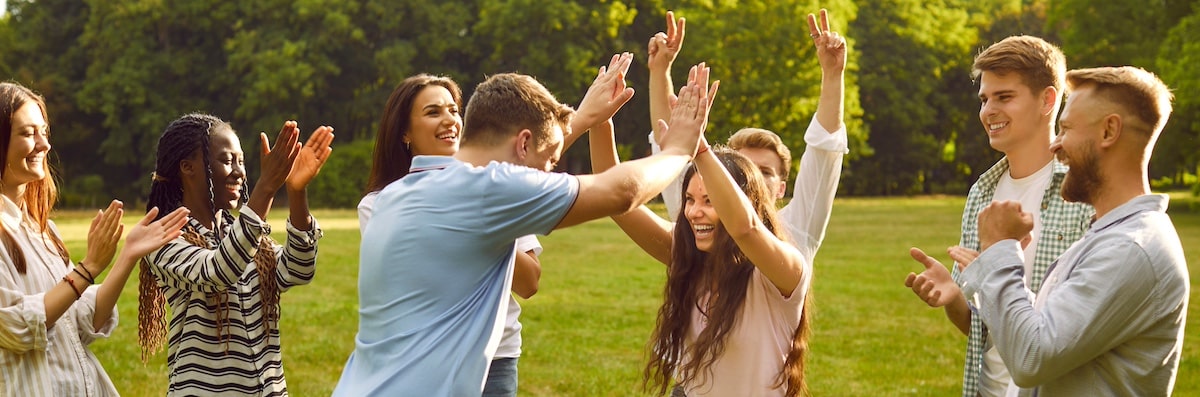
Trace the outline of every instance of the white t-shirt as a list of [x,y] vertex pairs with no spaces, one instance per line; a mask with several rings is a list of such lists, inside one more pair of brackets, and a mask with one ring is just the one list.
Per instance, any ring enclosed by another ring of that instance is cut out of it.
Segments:
[[[1015,200],[1021,203],[1022,211],[1032,213],[1034,224],[1031,234],[1032,240],[1024,250],[1025,284],[1032,283],[1032,272],[1038,240],[1042,230],[1041,215],[1041,202],[1053,176],[1053,162],[1048,162],[1042,169],[1024,178],[1015,179],[1007,172],[1002,175],[996,186],[993,201]],[[980,394],[984,396],[1016,396],[1019,389],[1012,384],[1011,377],[997,349],[994,346],[985,351],[980,382]]]

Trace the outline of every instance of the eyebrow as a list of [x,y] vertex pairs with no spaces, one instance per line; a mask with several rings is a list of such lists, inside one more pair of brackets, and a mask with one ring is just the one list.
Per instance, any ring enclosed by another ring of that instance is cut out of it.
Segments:
[[423,107],[423,109],[428,110],[432,108],[435,109],[446,107],[446,108],[457,107],[457,105],[455,104],[449,104],[443,105],[435,103],[432,103],[427,105]]
[[[998,91],[992,94],[992,96],[999,96],[1008,94],[1012,94],[1016,92],[1015,90],[1009,89],[1010,90],[1006,90]],[[984,98],[988,96],[987,93],[980,93],[979,96],[980,98]]]

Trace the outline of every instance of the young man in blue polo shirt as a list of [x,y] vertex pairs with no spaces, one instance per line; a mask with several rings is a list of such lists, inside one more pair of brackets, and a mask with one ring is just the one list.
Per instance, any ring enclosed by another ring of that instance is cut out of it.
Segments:
[[[499,342],[506,312],[503,302],[511,285],[515,238],[530,234],[546,234],[555,229],[625,212],[653,198],[687,165],[697,149],[711,103],[707,69],[697,70],[697,79],[682,90],[667,133],[660,140],[664,152],[624,164],[601,174],[577,176],[547,172],[559,160],[573,116],[588,121],[577,125],[596,125],[609,119],[633,94],[623,81],[630,57],[624,54],[599,75],[577,112],[558,101],[532,77],[514,74],[497,74],[478,86],[468,105],[460,150],[453,156],[415,156],[410,174],[380,191],[373,220],[363,232],[360,261],[360,326],[355,348],[334,391],[334,396],[457,396],[480,395],[488,366]],[[527,168],[527,164],[543,164],[542,170]]]

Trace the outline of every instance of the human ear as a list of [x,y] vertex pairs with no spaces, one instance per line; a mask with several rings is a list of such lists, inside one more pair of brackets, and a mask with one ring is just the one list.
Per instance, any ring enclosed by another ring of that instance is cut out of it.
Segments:
[[532,131],[528,129],[523,129],[517,134],[517,138],[515,144],[515,151],[517,154],[518,159],[523,160],[527,157],[530,150],[530,146],[533,144],[532,139]]
[[1113,113],[1105,116],[1101,121],[1103,129],[1100,141],[1101,147],[1108,147],[1116,144],[1120,137],[1123,131],[1123,121],[1120,115]]
[[1048,86],[1042,91],[1043,99],[1042,114],[1046,116],[1052,116],[1055,108],[1059,101],[1058,90],[1052,86]]

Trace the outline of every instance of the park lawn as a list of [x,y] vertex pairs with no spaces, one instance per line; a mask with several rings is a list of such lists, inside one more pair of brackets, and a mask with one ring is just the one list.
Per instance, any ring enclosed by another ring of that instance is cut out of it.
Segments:
[[[932,198],[837,199],[825,242],[816,259],[813,290],[814,328],[806,375],[815,396],[955,395],[959,392],[964,338],[945,319],[941,311],[928,308],[902,286],[905,275],[922,267],[907,256],[907,248],[917,245],[945,260],[944,248],[957,243],[963,197],[936,197]],[[547,396],[622,396],[639,394],[645,343],[653,327],[666,269],[639,250],[610,220],[599,220],[544,236],[543,271],[539,294],[523,303],[524,351],[520,364],[520,395]],[[296,288],[284,294],[281,325],[290,393],[300,397],[329,395],[352,348],[357,325],[357,257],[359,237],[354,211],[317,211],[316,215],[324,230],[317,277],[311,285]],[[130,280],[118,305],[122,322],[111,338],[91,346],[124,396],[160,396],[166,392],[165,352],[155,356],[143,366],[136,341],[136,280]],[[1193,303],[1175,395],[1200,395],[1199,305]],[[1183,242],[1191,271],[1192,302],[1200,293],[1200,212],[1171,211]],[[59,212],[55,218],[77,260],[82,257],[88,218],[83,213]],[[1177,198],[1175,208],[1185,208],[1193,200]],[[280,223],[284,213],[276,210],[271,220]],[[281,224],[274,227],[276,239],[283,236]],[[127,225],[137,220],[128,216]]]

